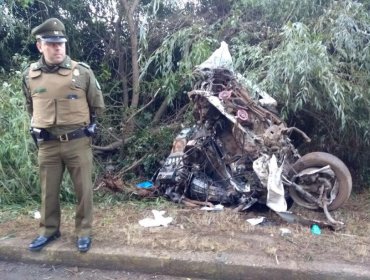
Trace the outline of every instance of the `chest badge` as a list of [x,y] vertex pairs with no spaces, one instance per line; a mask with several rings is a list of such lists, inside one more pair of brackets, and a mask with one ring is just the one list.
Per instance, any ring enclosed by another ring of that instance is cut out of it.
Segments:
[[74,77],[75,76],[79,76],[80,75],[80,71],[78,69],[74,69],[73,72]]

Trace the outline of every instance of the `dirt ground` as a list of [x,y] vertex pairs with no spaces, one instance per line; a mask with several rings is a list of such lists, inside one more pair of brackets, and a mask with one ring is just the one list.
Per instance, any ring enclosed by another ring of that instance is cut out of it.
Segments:
[[[135,247],[173,250],[177,252],[186,251],[219,252],[250,252],[255,255],[271,258],[277,263],[287,260],[293,260],[305,262],[310,261],[330,260],[361,264],[370,264],[370,192],[365,192],[352,195],[348,202],[340,209],[331,213],[336,220],[342,221],[346,224],[345,228],[339,231],[334,231],[328,228],[321,228],[321,235],[312,234],[309,226],[303,226],[299,224],[288,224],[270,210],[241,213],[236,213],[226,207],[223,211],[213,212],[208,212],[197,209],[191,209],[169,202],[160,202],[156,200],[145,203],[137,201],[120,203],[114,205],[96,204],[94,225],[93,246],[104,247],[108,249],[127,246]],[[16,237],[31,241],[37,234],[38,221],[33,218],[33,211],[27,210],[22,213],[1,210],[0,215],[0,239]],[[70,206],[65,206],[62,213],[62,239],[74,245],[75,239],[74,232],[74,209]],[[138,221],[145,218],[153,218],[152,209],[166,211],[164,216],[173,218],[172,223],[167,227],[158,227],[146,228],[139,225]],[[293,206],[291,211],[312,219],[325,220],[324,212],[306,210],[297,206]],[[267,222],[260,225],[253,226],[245,220],[255,217],[263,216],[267,218]],[[288,229],[290,234],[282,234],[282,228]]]

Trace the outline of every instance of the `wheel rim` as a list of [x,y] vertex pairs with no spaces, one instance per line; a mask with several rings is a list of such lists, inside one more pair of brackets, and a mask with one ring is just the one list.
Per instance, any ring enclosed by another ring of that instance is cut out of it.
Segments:
[[[338,183],[335,176],[334,171],[331,176],[326,173],[319,172],[312,175],[307,175],[319,168],[310,167],[302,170],[295,176],[292,181],[297,184],[301,186],[305,191],[309,193],[314,197],[322,202],[325,200],[327,201],[327,205],[330,205],[334,200],[338,193]],[[290,187],[290,195],[294,201],[299,205],[309,209],[316,209],[321,208],[317,204],[304,198],[303,195],[294,189],[294,187]]]

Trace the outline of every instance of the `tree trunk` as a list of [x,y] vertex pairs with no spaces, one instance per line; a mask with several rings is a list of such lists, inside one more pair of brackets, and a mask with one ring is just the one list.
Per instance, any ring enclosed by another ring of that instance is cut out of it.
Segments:
[[152,124],[157,124],[160,120],[163,115],[166,111],[168,106],[169,98],[169,96],[166,96],[165,101],[164,99],[160,107],[157,111],[153,119]]
[[122,16],[123,18],[123,13],[122,9],[119,9],[119,17],[116,24],[115,43],[115,48],[117,52],[118,56],[118,75],[121,81],[122,85],[122,96],[123,104],[124,108],[127,108],[129,103],[128,89],[128,85],[125,68],[124,52],[122,49],[122,45],[120,41],[121,26]]
[[130,35],[131,50],[132,62],[132,98],[130,108],[137,108],[139,102],[140,88],[139,82],[139,78],[140,72],[139,74],[138,53],[138,47],[137,28],[136,24],[134,20],[134,14],[135,10],[138,6],[139,0],[134,0],[130,6],[127,0],[119,0],[122,5],[125,13],[126,20],[128,24]]

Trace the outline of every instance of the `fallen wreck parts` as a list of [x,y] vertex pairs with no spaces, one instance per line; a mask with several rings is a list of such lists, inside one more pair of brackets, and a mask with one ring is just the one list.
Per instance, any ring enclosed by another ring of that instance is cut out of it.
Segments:
[[[193,111],[196,122],[193,126],[182,130],[174,140],[172,149],[164,164],[153,178],[155,189],[173,201],[194,207],[200,205],[212,206],[219,203],[233,207],[238,211],[245,211],[256,203],[265,204],[288,222],[315,223],[321,226],[328,226],[336,230],[342,228],[344,224],[334,219],[328,211],[338,209],[349,198],[352,187],[352,180],[350,172],[343,162],[335,156],[324,152],[314,152],[301,156],[291,142],[289,136],[293,133],[299,133],[305,141],[310,141],[309,137],[298,128],[288,127],[276,114],[273,99],[266,95],[261,99],[255,99],[241,82],[236,79],[232,71],[224,68],[198,69],[194,72],[198,80],[193,89],[188,95],[193,105]],[[309,209],[323,209],[328,222],[312,221],[288,211],[287,200],[291,199],[297,204]]]

